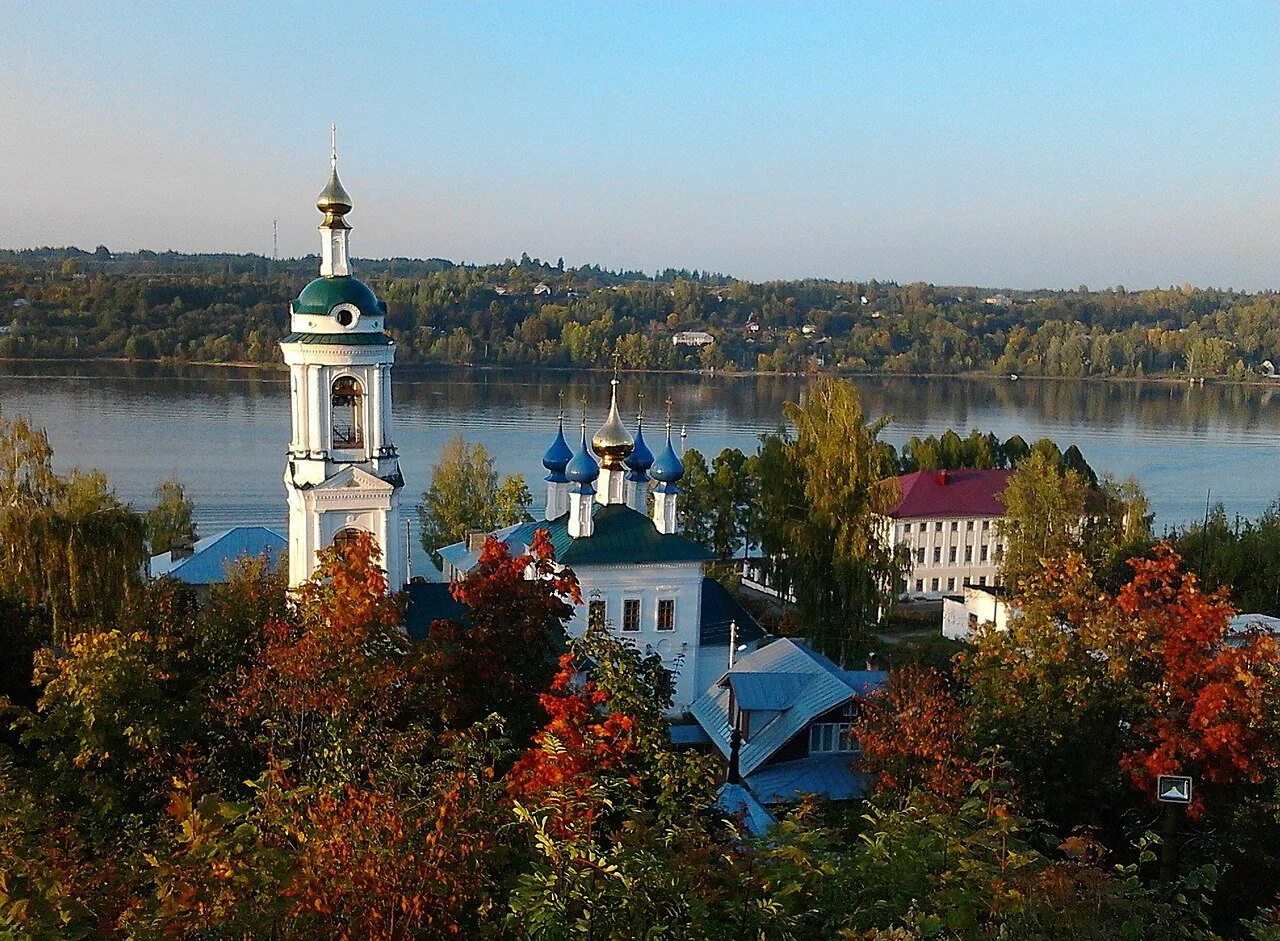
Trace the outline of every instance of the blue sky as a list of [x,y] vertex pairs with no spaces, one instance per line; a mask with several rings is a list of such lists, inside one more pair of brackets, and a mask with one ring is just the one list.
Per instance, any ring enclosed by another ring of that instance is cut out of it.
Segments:
[[620,267],[694,266],[759,279],[814,275],[1020,287],[1193,284],[1280,289],[1280,4],[1009,3],[679,4],[224,4],[22,3],[0,0],[4,52],[0,59],[0,246],[104,243],[114,249],[271,251],[271,222],[278,219],[282,254],[314,251],[314,198],[327,170],[328,124],[337,121],[344,183],[354,196],[355,254],[434,256],[477,262],[529,254]]

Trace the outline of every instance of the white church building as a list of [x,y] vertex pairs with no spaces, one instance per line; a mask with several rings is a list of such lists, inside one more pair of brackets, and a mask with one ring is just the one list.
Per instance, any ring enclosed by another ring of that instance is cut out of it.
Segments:
[[[577,453],[567,445],[562,423],[542,462],[548,471],[545,518],[501,529],[489,535],[504,541],[515,554],[526,552],[537,530],[547,530],[559,564],[572,569],[580,581],[582,601],[567,629],[576,636],[595,618],[608,624],[613,633],[646,652],[658,653],[676,683],[672,713],[683,714],[705,689],[730,667],[730,648],[753,649],[762,635],[757,623],[721,584],[705,575],[704,567],[714,554],[678,533],[676,508],[684,465],[672,446],[670,420],[662,452],[655,458],[643,438],[642,418],[638,418],[635,438],[627,431],[618,413],[616,377],[607,421],[588,443],[585,417]],[[447,581],[463,578],[477,563],[483,539],[460,542],[439,549]]]
[[407,551],[399,506],[403,484],[392,429],[391,374],[396,346],[384,330],[386,305],[351,272],[347,215],[353,204],[338,178],[335,149],[329,180],[316,202],[322,214],[320,277],[308,283],[290,307],[291,331],[279,343],[290,374],[292,429],[284,474],[289,512],[288,539],[289,585],[296,588],[315,571],[317,552],[361,531],[371,534],[382,552],[392,591],[407,583]]
[[[368,285],[352,276],[349,244],[351,199],[339,180],[335,149],[329,178],[316,203],[322,214],[320,276],[305,286],[290,307],[290,331],[279,343],[290,374],[291,432],[283,477],[289,513],[287,542],[276,534],[243,527],[151,559],[153,573],[201,584],[224,580],[228,564],[265,549],[275,559],[287,553],[289,585],[296,588],[315,574],[318,552],[363,532],[371,535],[381,550],[391,592],[407,586],[409,597],[406,631],[418,638],[442,617],[465,621],[466,613],[444,584],[411,583],[408,570],[409,548],[401,510],[403,483],[393,432],[391,389],[395,344],[385,330],[386,306]],[[757,623],[729,592],[703,572],[713,553],[678,533],[677,501],[684,467],[672,444],[669,418],[665,446],[656,458],[644,440],[641,418],[634,438],[619,417],[615,377],[608,419],[588,443],[585,417],[577,453],[566,443],[562,423],[542,462],[548,473],[545,517],[493,532],[517,554],[526,552],[537,530],[546,529],[560,565],[574,569],[583,599],[567,629],[576,635],[596,618],[641,649],[658,654],[675,679],[673,713],[683,714],[700,694],[729,668],[731,654],[754,648],[762,635]],[[469,540],[439,549],[448,583],[463,577],[476,566],[483,540]]]

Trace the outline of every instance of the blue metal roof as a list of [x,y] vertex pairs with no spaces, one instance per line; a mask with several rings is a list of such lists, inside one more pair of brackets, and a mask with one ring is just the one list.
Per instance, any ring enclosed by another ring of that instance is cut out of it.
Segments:
[[169,552],[153,556],[149,566],[152,577],[167,576],[192,585],[205,585],[225,582],[228,578],[228,569],[247,557],[255,557],[266,553],[272,568],[277,568],[287,547],[287,539],[273,530],[259,526],[239,526],[196,541],[192,556],[174,560]]
[[796,802],[806,795],[817,795],[836,800],[841,800],[861,797],[867,788],[867,777],[853,770],[854,756],[849,753],[811,756],[770,765],[746,777],[745,782],[757,798],[765,805]]
[[791,707],[808,684],[813,680],[813,675],[806,673],[752,673],[730,672],[727,677],[738,707],[750,711],[780,711]]
[[701,726],[696,724],[671,725],[669,729],[670,742],[675,745],[697,745],[710,744],[710,740]]
[[745,786],[726,783],[720,787],[717,797],[716,806],[728,816],[741,818],[744,829],[753,836],[762,836],[768,832],[776,825],[777,821]]
[[[782,638],[745,655],[736,662],[734,668],[723,676],[692,704],[690,711],[724,755],[729,756],[730,717],[729,712],[731,686],[739,685],[738,674],[757,674],[763,678],[758,681],[741,681],[753,685],[751,694],[771,703],[788,701],[781,710],[760,710],[776,712],[773,718],[743,741],[740,753],[740,771],[745,777],[762,768],[777,751],[806,729],[815,718],[853,698],[860,688],[850,677],[851,671],[845,671],[821,654],[796,639]],[[776,680],[778,691],[767,696],[759,689],[774,682],[779,675],[786,678]],[[791,675],[806,674],[810,680],[800,688]],[[883,684],[887,675],[877,671],[875,685]],[[874,681],[869,675],[862,689]],[[783,693],[792,693],[788,700]]]

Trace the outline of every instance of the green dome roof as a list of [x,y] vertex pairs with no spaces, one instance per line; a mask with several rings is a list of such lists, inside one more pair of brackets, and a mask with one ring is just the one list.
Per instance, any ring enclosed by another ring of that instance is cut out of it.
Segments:
[[356,306],[363,315],[381,316],[386,314],[385,304],[379,300],[369,286],[354,277],[322,277],[309,282],[292,305],[294,313],[326,315],[337,305],[347,303]]

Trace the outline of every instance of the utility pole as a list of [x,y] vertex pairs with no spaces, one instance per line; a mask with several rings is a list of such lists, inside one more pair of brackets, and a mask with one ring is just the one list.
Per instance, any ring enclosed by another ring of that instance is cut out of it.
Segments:
[[410,520],[406,519],[404,523],[405,532],[404,536],[405,540],[405,584],[408,585],[412,579],[412,548],[411,525]]

